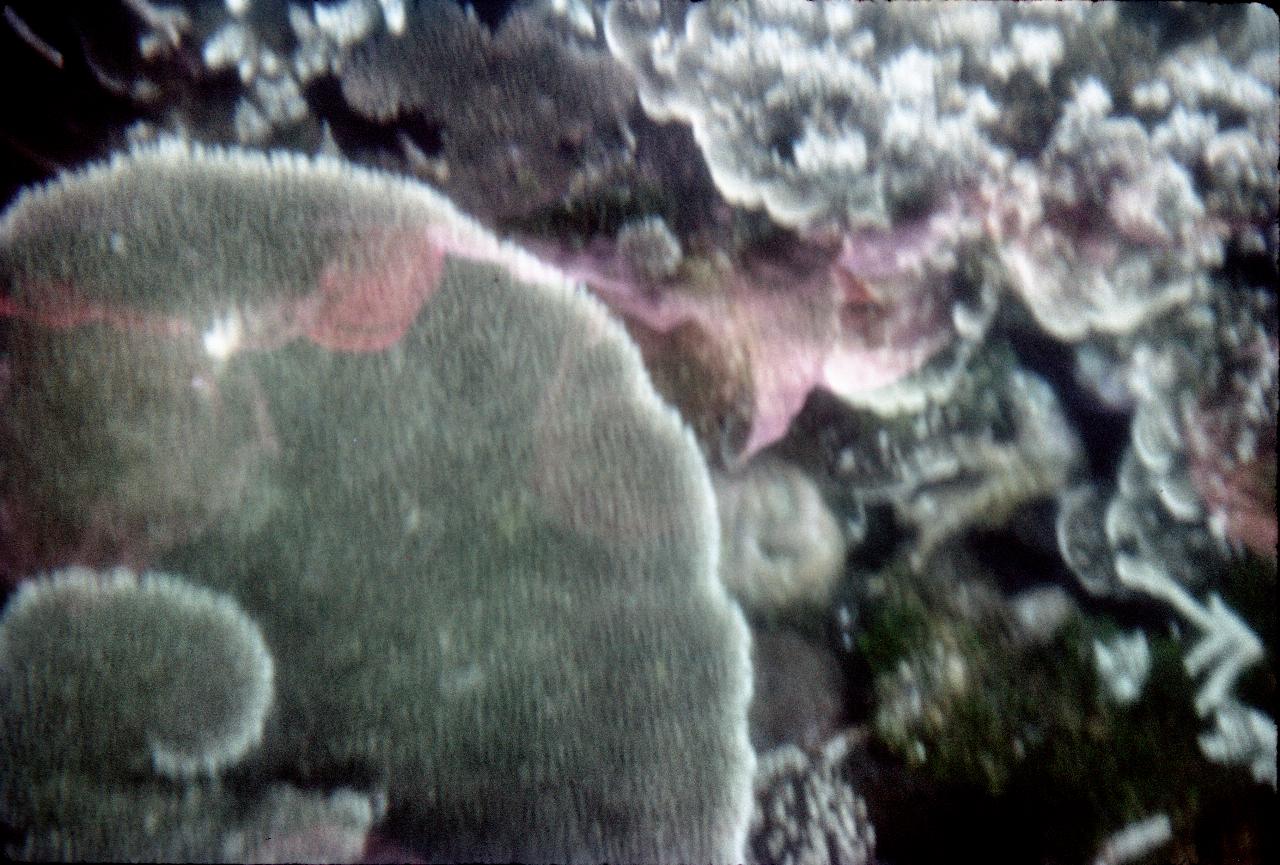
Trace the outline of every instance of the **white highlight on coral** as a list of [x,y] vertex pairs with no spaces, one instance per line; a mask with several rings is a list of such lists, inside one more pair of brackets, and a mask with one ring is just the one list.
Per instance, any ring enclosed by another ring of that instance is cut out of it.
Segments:
[[1021,70],[1027,70],[1041,87],[1048,87],[1053,69],[1061,63],[1064,57],[1065,48],[1062,36],[1059,32],[1040,26],[1017,24],[1010,31],[1010,47],[996,50],[991,57],[993,71],[1005,81]]
[[239,317],[233,314],[217,321],[206,330],[202,337],[203,346],[207,354],[217,360],[226,360],[237,350],[241,343],[242,337],[242,330]]
[[1045,585],[1026,590],[1011,599],[1010,610],[1027,638],[1038,643],[1048,643],[1058,634],[1063,626],[1077,614],[1078,610],[1069,593],[1059,585]]
[[593,40],[597,34],[597,28],[590,0],[551,0],[550,8],[553,13],[564,18],[575,31],[580,35]]
[[123,0],[124,4],[151,30],[139,36],[139,52],[145,58],[150,58],[165,50],[178,47],[181,43],[184,34],[191,30],[192,22],[186,12],[176,7],[158,6],[146,0]]
[[[330,37],[339,45],[349,45],[361,40],[373,30],[376,24],[376,16],[375,7],[366,0],[345,0],[345,2],[330,4],[313,4],[313,19],[317,28]],[[401,28],[403,28],[403,9],[401,9]]]
[[215,71],[233,65],[241,64],[249,52],[252,36],[244,26],[238,23],[231,23],[217,31],[203,46],[202,57],[207,69]]

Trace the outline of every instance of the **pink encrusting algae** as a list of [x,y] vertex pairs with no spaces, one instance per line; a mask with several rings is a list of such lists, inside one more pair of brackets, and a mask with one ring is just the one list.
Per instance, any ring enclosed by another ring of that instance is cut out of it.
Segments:
[[[950,239],[935,225],[946,222],[945,216],[909,229],[905,239],[892,232],[866,232],[848,237],[835,255],[827,242],[792,241],[783,262],[748,257],[745,261],[692,266],[670,278],[655,279],[630,266],[614,243],[598,238],[577,252],[534,241],[529,245],[568,274],[582,281],[617,314],[660,335],[693,322],[697,325],[710,352],[744,359],[745,390],[751,394],[749,432],[728,459],[739,465],[783,437],[813,389],[823,387],[847,394],[881,388],[915,372],[952,341],[950,284],[924,273],[921,262]],[[741,369],[731,358],[715,367],[727,370]],[[665,394],[681,408],[687,394]]]

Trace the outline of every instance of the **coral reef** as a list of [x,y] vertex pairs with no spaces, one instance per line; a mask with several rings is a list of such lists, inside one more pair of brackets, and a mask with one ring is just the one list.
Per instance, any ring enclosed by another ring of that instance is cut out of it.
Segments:
[[0,66],[13,91],[0,151],[0,591],[0,844],[18,858],[316,861],[554,860],[911,863],[940,861],[1265,863],[1275,855],[1278,312],[1280,233],[1280,18],[1262,4],[531,0],[469,5],[451,0],[8,0],[0,18]]
[[881,392],[878,404],[843,414],[837,422],[823,425],[824,471],[847,490],[848,497],[863,511],[870,507],[890,506],[903,526],[916,530],[914,557],[920,561],[949,536],[977,524],[1000,525],[1030,501],[1055,491],[1075,470],[1081,460],[1080,446],[1065,420],[1052,390],[1042,380],[1017,368],[1010,353],[997,347],[964,367],[945,368],[943,375],[928,367],[914,384]]
[[[694,7],[672,2],[613,2],[606,15],[605,30],[611,50],[636,76],[643,105],[650,117],[688,121],[719,190],[733,204],[764,207],[780,223],[797,227],[832,221],[855,227],[888,225],[891,213],[924,209],[932,196],[980,181],[985,172],[998,170],[1002,155],[984,138],[983,127],[993,121],[999,110],[983,90],[959,82],[960,53],[934,53],[911,43],[933,15],[887,7],[826,7],[763,2],[710,4]],[[999,27],[997,11],[989,9],[990,26]]]
[[629,158],[626,118],[633,97],[622,73],[601,54],[567,44],[532,14],[513,12],[493,34],[453,3],[437,0],[417,6],[404,33],[382,32],[363,43],[343,62],[340,75],[343,96],[359,112],[379,122],[407,116],[435,129],[442,145],[438,158],[447,169],[440,183],[460,205],[477,215],[508,218],[533,211],[592,182]]
[[1016,290],[1030,308],[1039,325],[1060,339],[1078,339],[1090,331],[1126,332],[1147,318],[1206,295],[1205,273],[1222,263],[1222,241],[1193,187],[1187,167],[1157,150],[1146,131],[1131,117],[1113,117],[1111,96],[1095,78],[1083,81],[1063,112],[1034,172],[1022,171],[1016,175],[1017,193],[1030,199],[1017,207],[1035,226],[1011,239],[1002,253]]
[[[1150,637],[1147,681],[1116,695],[1114,671],[1097,667],[1097,645],[1115,645],[1122,637],[1105,618],[1071,610],[1052,633],[1031,632],[1005,607],[989,573],[964,549],[948,548],[934,556],[927,571],[915,576],[900,570],[877,581],[860,647],[874,675],[877,694],[874,728],[877,739],[960,796],[973,796],[975,788],[1015,809],[1027,824],[1001,840],[996,856],[1017,861],[1037,849],[1055,861],[1078,861],[1118,843],[1120,827],[1156,813],[1176,814],[1180,832],[1211,808],[1201,797],[1240,790],[1241,778],[1211,766],[1212,751],[1184,732],[1195,727],[1192,689],[1176,638]],[[1223,750],[1257,741],[1256,720],[1242,719],[1238,726],[1220,730]]]

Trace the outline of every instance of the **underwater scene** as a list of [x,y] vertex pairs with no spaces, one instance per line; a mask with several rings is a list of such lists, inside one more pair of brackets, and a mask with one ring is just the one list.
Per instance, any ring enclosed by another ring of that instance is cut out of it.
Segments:
[[789,0],[7,0],[0,29],[6,96],[0,154],[0,858],[32,861],[652,863],[658,865],[928,865],[958,861],[1039,865],[1256,865],[1276,861],[1276,643],[1280,18],[1262,4]]

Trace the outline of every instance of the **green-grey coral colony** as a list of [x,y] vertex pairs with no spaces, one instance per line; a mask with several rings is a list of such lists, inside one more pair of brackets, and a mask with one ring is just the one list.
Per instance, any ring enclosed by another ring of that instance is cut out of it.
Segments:
[[67,107],[54,132],[20,89],[2,145],[18,157],[0,227],[0,836],[5,857],[32,860],[299,862],[931,863],[936,861],[1265,863],[1276,846],[1276,429],[1280,359],[1275,290],[1280,239],[1280,18],[1261,5],[733,0],[521,0],[471,7],[447,0],[132,0],[43,6],[14,0],[2,16],[11,80],[47,83]]
[[[32,515],[108,557],[155,556],[177,577],[72,571],[30,576],[4,615],[4,820],[25,833],[16,853],[33,858],[218,860],[257,856],[270,841],[251,825],[279,794],[307,801],[337,785],[418,830],[428,857],[448,861],[734,861],[750,820],[753,755],[747,740],[748,635],[715,574],[718,531],[709,477],[691,436],[650,387],[636,350],[599,303],[537,262],[496,240],[426,187],[329,161],[164,144],[137,150],[22,196],[0,227],[15,319],[7,348],[27,410],[6,419],[9,472]],[[160,427],[176,430],[205,453],[196,469],[173,465]],[[205,502],[252,501],[252,523],[238,506],[191,512],[184,494],[224,487]],[[111,393],[145,388],[145,402],[82,398],[95,385]],[[284,828],[323,835],[343,817],[315,808],[315,825]],[[189,796],[208,800],[192,822]],[[104,348],[104,333],[130,337]],[[137,403],[140,416],[113,416]]]

